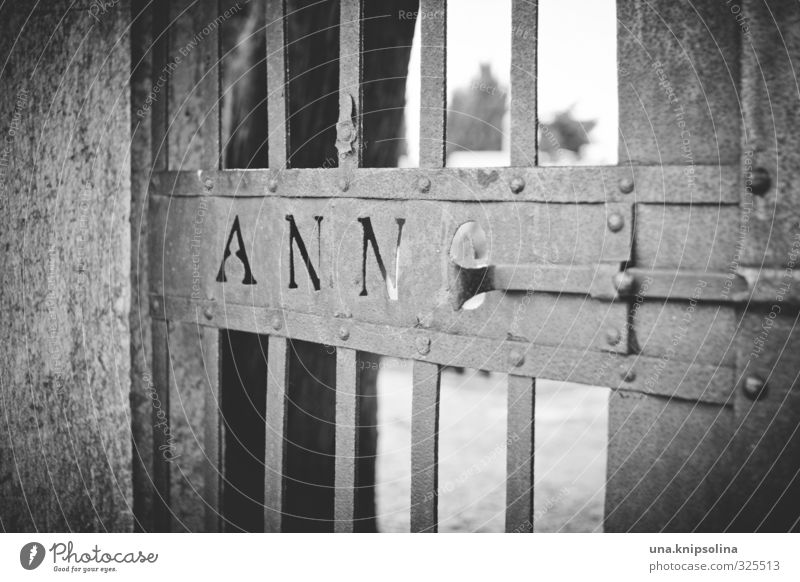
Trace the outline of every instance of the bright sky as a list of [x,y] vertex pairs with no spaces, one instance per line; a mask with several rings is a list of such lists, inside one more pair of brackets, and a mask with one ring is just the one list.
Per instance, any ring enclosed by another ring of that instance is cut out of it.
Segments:
[[[617,155],[616,28],[615,0],[539,0],[539,47],[538,64],[539,118],[546,122],[557,112],[575,104],[574,114],[580,119],[596,119],[598,124],[591,134],[596,143],[584,151],[587,163],[615,164]],[[467,86],[476,75],[482,62],[490,63],[495,76],[508,87],[510,76],[511,26],[511,0],[448,0],[448,95],[456,88]],[[418,158],[420,87],[419,20],[411,56],[407,93],[407,134],[410,165],[416,165]]]

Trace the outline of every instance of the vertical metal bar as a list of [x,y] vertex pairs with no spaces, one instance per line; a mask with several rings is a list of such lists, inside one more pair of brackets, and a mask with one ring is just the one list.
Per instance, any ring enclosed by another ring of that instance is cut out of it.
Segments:
[[282,528],[284,486],[286,403],[288,388],[288,373],[289,339],[270,335],[268,342],[266,424],[265,466],[265,505],[264,526],[265,532],[280,532]]
[[361,163],[361,149],[360,144],[362,129],[361,117],[362,97],[361,83],[362,69],[362,0],[341,0],[340,22],[339,89],[339,120],[337,124],[337,148],[339,152],[339,167],[348,170],[359,167]]
[[[151,136],[152,168],[154,172],[168,170],[167,118],[168,112],[168,78],[165,84],[156,95],[151,105]],[[169,25],[170,0],[162,0],[153,4],[153,58],[152,65],[153,87],[157,86],[158,78],[166,68],[169,48]]]
[[357,478],[358,430],[358,413],[359,375],[356,362],[357,352],[351,349],[337,348],[335,439],[335,501],[334,512],[336,532],[352,533],[354,529],[355,506]]
[[421,93],[419,165],[423,168],[436,168],[445,166],[446,142],[446,121],[447,103],[446,80],[446,46],[447,0],[420,0],[421,34]]
[[538,0],[512,0],[511,98],[510,104],[511,166],[535,166],[538,162],[537,69],[538,7]]
[[533,533],[534,457],[534,422],[535,400],[535,379],[526,377],[508,375],[507,456],[506,511],[506,533]]
[[202,355],[207,381],[204,405],[204,443],[206,464],[205,471],[205,532],[221,532],[222,500],[223,453],[224,449],[221,416],[221,398],[220,331],[214,328],[202,328]]
[[411,532],[436,532],[438,525],[437,505],[438,487],[438,441],[440,378],[440,365],[414,360],[413,371],[412,415],[412,439],[411,462],[412,466],[411,485],[411,507],[410,526]]
[[153,480],[155,489],[154,496],[154,531],[159,532],[169,532],[171,528],[169,448],[169,365],[168,322],[161,320],[152,320],[152,380],[156,398],[153,407]]
[[209,136],[202,145],[201,161],[202,169],[219,169],[221,165],[220,145],[221,139],[220,100],[220,77],[219,73],[220,51],[220,36],[218,19],[220,15],[219,0],[201,0],[200,4],[201,20],[205,27],[203,31],[210,30],[204,41],[199,43],[198,49],[201,53],[203,76],[197,87],[203,102],[202,112],[206,117],[204,123],[210,128],[210,132],[203,134]]
[[267,0],[266,13],[266,42],[268,109],[268,143],[269,169],[280,170],[286,167],[289,126],[287,122],[287,67],[285,33],[286,24],[285,7],[285,0]]

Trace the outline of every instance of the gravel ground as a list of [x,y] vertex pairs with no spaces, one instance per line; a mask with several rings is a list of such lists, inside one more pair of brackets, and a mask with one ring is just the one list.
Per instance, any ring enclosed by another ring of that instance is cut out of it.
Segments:
[[[445,369],[442,379],[440,412],[439,519],[441,532],[498,532],[504,529],[505,489],[506,388],[504,375]],[[535,503],[535,531],[558,531],[581,532],[602,530],[607,434],[607,389],[539,380],[537,384],[536,412]],[[411,362],[384,357],[379,375],[377,498],[379,530],[386,532],[403,532],[409,529],[411,386]]]

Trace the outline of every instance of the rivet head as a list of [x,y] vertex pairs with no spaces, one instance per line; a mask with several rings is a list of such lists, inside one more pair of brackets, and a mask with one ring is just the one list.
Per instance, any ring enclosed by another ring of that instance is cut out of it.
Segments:
[[751,400],[756,401],[766,396],[767,386],[764,380],[760,376],[751,375],[746,378],[743,388],[746,396]]
[[620,375],[623,381],[628,383],[633,382],[636,378],[636,371],[632,368],[627,368],[622,370]]
[[750,189],[753,194],[760,196],[765,195],[769,190],[771,186],[771,178],[768,171],[762,167],[757,167],[752,170],[750,177],[748,176],[750,184]]
[[340,178],[337,183],[340,190],[343,191],[347,191],[349,188],[349,183],[347,179],[343,178]]
[[510,184],[510,188],[512,192],[516,194],[520,193],[524,190],[525,186],[525,182],[523,178],[520,177],[516,177],[511,180]]
[[204,314],[205,318],[209,320],[213,319],[213,311],[211,307],[207,307],[204,311]]
[[271,178],[268,182],[267,186],[269,191],[273,193],[277,191],[278,187],[278,183],[277,179],[273,178]]
[[347,340],[350,336],[349,330],[345,327],[344,326],[339,328],[338,333],[338,337],[342,340]]
[[632,179],[628,177],[620,179],[618,185],[619,189],[623,194],[627,194],[631,193],[634,189],[634,183]]
[[618,232],[623,229],[625,223],[625,219],[621,214],[617,213],[613,213],[608,217],[607,224],[609,229],[613,232]]
[[280,330],[282,326],[282,318],[278,315],[274,315],[271,321],[271,325],[274,330]]
[[212,179],[207,177],[204,181],[204,188],[208,191],[212,190],[213,189],[214,183]]
[[160,302],[159,300],[154,298],[151,302],[152,306],[152,307],[154,310],[158,310],[160,307]]
[[417,185],[420,192],[425,193],[429,192],[431,186],[431,182],[428,178],[423,176],[418,179]]
[[418,337],[415,341],[416,348],[419,353],[426,356],[430,351],[431,340],[428,337]]
[[508,357],[508,364],[514,367],[519,367],[524,363],[525,359],[523,354],[517,349],[514,349],[509,352]]
[[626,271],[622,271],[615,274],[613,278],[613,284],[619,295],[629,295],[632,293],[635,283],[635,277]]
[[617,328],[613,327],[609,327],[606,331],[606,340],[609,345],[614,346],[618,344],[621,340],[621,333]]

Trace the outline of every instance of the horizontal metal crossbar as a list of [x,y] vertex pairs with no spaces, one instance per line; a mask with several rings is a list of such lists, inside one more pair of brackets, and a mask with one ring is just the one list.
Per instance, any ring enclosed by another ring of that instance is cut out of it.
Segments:
[[282,197],[335,198],[342,196],[373,199],[467,201],[483,202],[496,201],[530,201],[556,203],[600,203],[618,201],[665,204],[738,204],[740,199],[740,175],[736,166],[698,166],[691,167],[692,175],[687,175],[685,166],[486,168],[435,168],[429,169],[363,168],[351,170],[315,169],[194,171],[170,171],[153,174],[150,192],[167,196],[201,196],[210,194],[227,197]]
[[353,320],[348,317],[299,313],[289,310],[258,307],[251,305],[211,301],[195,301],[187,297],[152,295],[151,300],[151,315],[158,320],[164,319],[223,329],[231,329],[313,342],[329,346],[353,349],[406,359],[422,360],[445,365],[473,367],[496,372],[509,372],[515,375],[606,386],[617,389],[719,404],[732,404],[731,395],[736,385],[735,370],[728,366],[683,362],[678,366],[665,366],[662,358],[657,357],[572,348],[558,345],[548,346],[510,339],[481,338],[442,332],[421,327],[405,328]]

